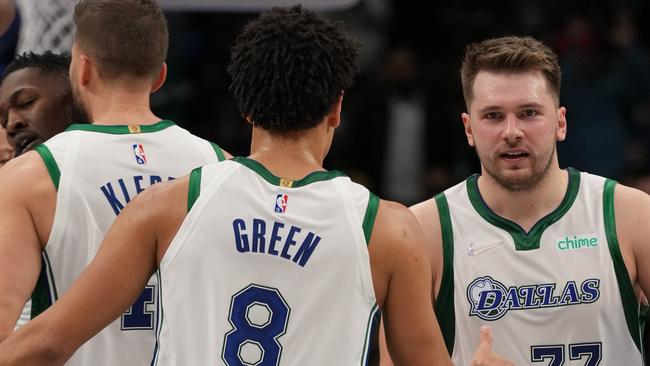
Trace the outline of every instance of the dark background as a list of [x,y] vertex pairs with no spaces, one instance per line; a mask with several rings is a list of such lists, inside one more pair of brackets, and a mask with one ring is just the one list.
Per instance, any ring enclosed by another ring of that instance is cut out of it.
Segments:
[[[529,35],[544,41],[558,53],[563,70],[561,102],[568,110],[568,140],[559,145],[560,164],[609,177],[650,190],[650,59],[648,55],[650,44],[650,3],[645,1],[457,1],[453,5],[389,0],[364,0],[351,9],[328,13],[328,17],[343,20],[349,29],[364,45],[361,53],[363,71],[344,99],[343,122],[326,163],[328,169],[339,169],[381,195],[411,203],[428,197],[480,170],[474,152],[466,144],[459,115],[465,110],[459,78],[460,61],[466,44],[501,35]],[[217,143],[236,156],[249,153],[250,127],[242,120],[228,91],[229,79],[225,72],[231,46],[237,33],[256,13],[167,12],[171,32],[168,84],[152,98],[155,112]],[[399,115],[391,117],[391,103],[396,100],[413,101],[421,120],[420,132],[413,141],[417,143],[416,173],[410,172],[403,177],[405,190],[409,180],[418,179],[421,183],[416,195],[401,194],[399,189],[385,187],[388,165],[388,157],[398,153],[390,139],[399,123]]]

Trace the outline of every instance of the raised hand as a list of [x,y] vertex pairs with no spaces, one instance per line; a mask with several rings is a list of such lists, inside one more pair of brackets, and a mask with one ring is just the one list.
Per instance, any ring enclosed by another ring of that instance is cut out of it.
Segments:
[[498,355],[492,351],[492,336],[490,328],[487,326],[482,326],[480,330],[480,342],[475,354],[469,366],[514,366],[513,363]]

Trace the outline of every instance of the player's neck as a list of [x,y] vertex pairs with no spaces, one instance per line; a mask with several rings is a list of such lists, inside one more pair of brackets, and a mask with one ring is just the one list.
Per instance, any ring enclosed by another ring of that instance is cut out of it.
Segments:
[[479,178],[478,185],[483,199],[489,208],[497,214],[518,224],[527,232],[542,218],[549,214],[559,206],[565,196],[568,186],[568,172],[559,168],[556,160],[546,174],[535,186],[528,189],[515,191],[507,189],[498,183],[488,174],[484,174]]
[[110,89],[106,88],[96,93],[88,93],[86,98],[85,105],[90,120],[93,124],[100,125],[146,125],[155,123],[160,121],[161,119],[153,114],[150,108],[149,92]]
[[314,128],[296,133],[278,134],[272,134],[258,127],[253,128],[250,158],[255,160],[262,164],[273,174],[279,177],[294,180],[302,179],[311,172],[324,170],[322,164],[329,146],[326,138],[320,130],[320,125]]

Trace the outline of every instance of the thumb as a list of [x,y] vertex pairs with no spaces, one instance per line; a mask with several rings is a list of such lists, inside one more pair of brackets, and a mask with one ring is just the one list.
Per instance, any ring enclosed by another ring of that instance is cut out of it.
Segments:
[[480,343],[478,348],[480,351],[487,352],[491,352],[492,342],[492,336],[491,329],[487,326],[482,326],[480,330]]

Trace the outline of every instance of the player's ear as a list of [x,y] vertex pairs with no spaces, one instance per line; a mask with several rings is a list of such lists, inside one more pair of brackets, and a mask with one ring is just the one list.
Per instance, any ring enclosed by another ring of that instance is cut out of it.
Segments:
[[566,137],[567,130],[566,109],[565,107],[560,107],[557,113],[558,113],[557,117],[558,121],[557,122],[556,137],[557,141],[564,141]]
[[468,143],[470,146],[475,147],[475,143],[474,140],[471,126],[470,121],[470,115],[467,113],[463,113],[462,112],[461,117],[464,127],[464,129]]
[[167,72],[167,67],[166,62],[163,62],[162,66],[151,87],[151,93],[153,93],[160,89],[164,84],[166,80]]
[[93,74],[99,75],[97,70],[92,60],[82,53],[79,58],[80,62],[79,63],[79,71],[78,76],[79,80],[78,81],[80,85],[85,86],[89,83],[91,79]]
[[341,116],[340,118],[341,113],[343,96],[343,91],[341,93],[332,107],[326,118],[328,125],[333,128],[337,128],[341,122]]

